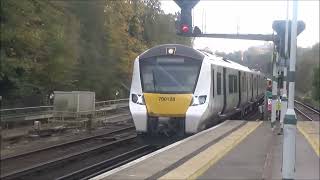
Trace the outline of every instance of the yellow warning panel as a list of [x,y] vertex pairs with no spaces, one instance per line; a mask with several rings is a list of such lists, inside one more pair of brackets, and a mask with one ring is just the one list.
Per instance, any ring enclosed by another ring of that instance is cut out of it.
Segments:
[[276,106],[276,110],[279,111],[281,110],[281,102],[278,100],[277,99]]
[[192,94],[164,94],[148,93],[144,93],[144,97],[147,108],[148,114],[151,116],[158,116],[177,117],[184,117],[191,102],[192,98]]
[[263,122],[249,122],[239,129],[233,132],[229,135],[200,153],[189,160],[180,166],[164,175],[159,179],[195,179],[200,176],[223,157],[243,140],[259,126]]
[[298,129],[303,135],[307,140],[314,150],[319,157],[320,155],[320,150],[319,137],[320,139],[319,132],[319,121],[298,121],[297,127]]

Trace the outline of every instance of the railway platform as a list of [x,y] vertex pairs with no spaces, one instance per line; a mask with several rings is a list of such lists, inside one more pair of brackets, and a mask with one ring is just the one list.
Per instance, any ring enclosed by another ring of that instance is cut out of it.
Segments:
[[[192,179],[281,179],[282,153],[282,145],[283,135],[279,134],[277,130],[272,132],[270,122],[264,121],[252,121],[228,120],[223,123],[161,149],[129,163],[95,177],[92,179]],[[296,148],[296,164],[295,179],[319,179],[319,122],[298,121],[297,129]]]

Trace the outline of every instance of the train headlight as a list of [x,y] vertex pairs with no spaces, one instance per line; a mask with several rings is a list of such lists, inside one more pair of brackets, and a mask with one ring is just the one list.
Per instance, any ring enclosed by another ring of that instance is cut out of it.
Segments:
[[170,48],[166,48],[166,54],[169,55],[174,55],[176,51],[176,48],[174,47]]
[[194,106],[200,105],[205,103],[206,101],[207,96],[205,95],[201,95],[203,96],[193,96],[192,102],[191,105]]
[[132,94],[131,97],[132,102],[136,103],[137,104],[144,105],[145,104],[143,95]]

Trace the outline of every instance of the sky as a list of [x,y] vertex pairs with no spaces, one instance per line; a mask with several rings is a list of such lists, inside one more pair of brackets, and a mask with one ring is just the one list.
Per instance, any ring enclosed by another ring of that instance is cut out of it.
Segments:
[[[286,0],[254,1],[232,1],[227,0],[223,1],[213,0],[202,0],[193,8],[193,25],[201,28],[204,33],[233,33],[248,34],[273,34],[272,23],[275,20],[285,20],[287,16],[287,9],[289,10],[289,20],[292,16],[292,1],[289,2],[289,8],[287,8],[287,2]],[[310,47],[318,42],[319,42],[319,0],[300,0],[298,3],[298,20],[301,20],[305,22],[306,26],[305,30],[298,36],[297,43],[299,47]],[[241,50],[245,50],[251,46],[259,46],[267,43],[263,41],[241,40],[222,39],[204,38],[196,38],[194,42],[194,48],[203,48],[208,47],[214,51],[218,51],[231,52]],[[180,11],[180,9],[173,0],[161,0],[162,9],[163,9],[165,13],[174,13]]]

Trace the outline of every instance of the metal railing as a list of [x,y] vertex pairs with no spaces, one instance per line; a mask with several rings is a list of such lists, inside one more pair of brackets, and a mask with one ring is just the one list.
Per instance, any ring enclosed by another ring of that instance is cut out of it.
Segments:
[[[39,118],[39,119],[52,116],[54,111],[53,106],[38,106],[34,107],[26,107],[20,108],[0,109],[1,122],[2,121],[11,121],[18,120],[16,121],[23,120],[33,120]],[[95,102],[95,106],[96,112],[98,112],[102,109],[114,105],[128,104],[129,100],[128,98],[126,99],[120,99],[103,101],[99,101]],[[112,107],[117,109],[117,106]],[[67,113],[69,112],[64,112]],[[81,111],[80,114],[82,113]]]
[[129,99],[127,98],[125,99],[119,99],[113,100],[101,101],[95,102],[95,105],[96,109],[97,109],[108,106],[115,104],[128,103],[129,101]]

